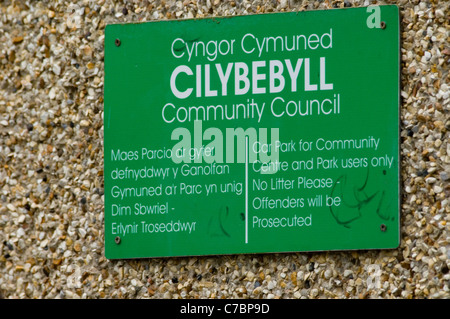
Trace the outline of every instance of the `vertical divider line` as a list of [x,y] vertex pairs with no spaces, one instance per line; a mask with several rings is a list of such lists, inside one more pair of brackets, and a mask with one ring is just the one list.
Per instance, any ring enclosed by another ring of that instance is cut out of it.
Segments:
[[248,136],[246,136],[245,156],[245,242],[247,245],[248,241]]

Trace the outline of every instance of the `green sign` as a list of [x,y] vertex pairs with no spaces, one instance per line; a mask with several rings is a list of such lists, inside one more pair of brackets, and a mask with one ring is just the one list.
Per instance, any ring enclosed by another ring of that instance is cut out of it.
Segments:
[[397,6],[371,6],[366,8],[357,8],[177,21],[167,21],[107,26],[105,40],[104,141],[105,224],[105,254],[109,259],[197,255],[395,248],[399,245],[399,14]]

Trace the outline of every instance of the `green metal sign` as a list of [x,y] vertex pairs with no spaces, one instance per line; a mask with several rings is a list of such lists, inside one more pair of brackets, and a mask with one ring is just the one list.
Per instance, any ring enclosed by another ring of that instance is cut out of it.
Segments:
[[105,221],[105,254],[109,259],[197,255],[395,248],[399,245],[399,14],[397,6],[373,6],[365,8],[356,8],[178,21],[167,21],[107,26],[105,37],[104,146]]

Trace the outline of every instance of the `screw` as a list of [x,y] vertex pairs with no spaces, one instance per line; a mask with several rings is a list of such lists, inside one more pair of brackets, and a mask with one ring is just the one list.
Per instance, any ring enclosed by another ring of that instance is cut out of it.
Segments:
[[381,29],[385,29],[386,28],[386,24],[383,20],[380,24]]
[[118,48],[121,44],[121,43],[120,39],[115,39],[115,44]]
[[116,237],[115,238],[115,242],[116,244],[120,244],[121,240],[122,239],[118,236]]
[[380,230],[383,232],[385,232],[387,228],[388,227],[384,224],[381,224],[380,226]]

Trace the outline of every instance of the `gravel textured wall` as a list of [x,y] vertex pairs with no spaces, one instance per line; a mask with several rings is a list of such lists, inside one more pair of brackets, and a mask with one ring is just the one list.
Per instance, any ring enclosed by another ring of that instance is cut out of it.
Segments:
[[[285,0],[254,1],[240,0],[229,1],[209,0],[108,1],[79,0],[73,3],[65,1],[7,1],[0,1],[0,297],[11,298],[449,298],[450,267],[449,220],[450,171],[449,114],[449,83],[448,64],[450,56],[449,1],[427,0],[374,1],[364,0],[323,0],[319,1]],[[271,12],[313,10],[343,7],[366,6],[372,4],[398,4],[401,12],[401,80],[402,84],[401,123],[401,175],[402,179],[401,246],[396,250],[222,256],[109,261],[104,257],[103,206],[103,46],[105,25],[113,23],[255,14]]]

